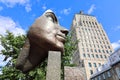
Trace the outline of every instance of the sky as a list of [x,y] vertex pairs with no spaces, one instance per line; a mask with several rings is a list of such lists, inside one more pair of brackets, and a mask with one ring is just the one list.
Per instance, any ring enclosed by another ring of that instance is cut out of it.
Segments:
[[[98,21],[98,22],[102,24],[104,29],[106,32],[114,49],[115,50],[119,48],[120,48],[120,0],[0,0],[0,34],[5,34],[6,30],[8,30],[14,33],[15,35],[20,34],[24,34],[28,31],[30,27],[33,23],[37,17],[41,16],[47,9],[49,9],[53,10],[57,17],[59,21],[60,25],[64,26],[65,28],[70,29],[71,24],[75,14],[80,12],[81,10],[86,14],[88,14],[96,17]],[[0,63],[1,65],[2,58],[0,59]],[[2,49],[2,46],[0,46],[0,49]]]

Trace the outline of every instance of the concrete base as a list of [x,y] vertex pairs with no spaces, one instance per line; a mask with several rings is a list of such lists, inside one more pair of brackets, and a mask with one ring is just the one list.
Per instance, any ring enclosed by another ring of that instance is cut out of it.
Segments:
[[46,80],[61,80],[61,52],[55,51],[49,51],[48,57],[48,61],[47,70]]

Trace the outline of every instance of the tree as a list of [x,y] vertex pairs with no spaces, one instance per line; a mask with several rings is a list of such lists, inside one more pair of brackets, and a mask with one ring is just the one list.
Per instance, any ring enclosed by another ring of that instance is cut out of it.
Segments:
[[9,58],[11,57],[11,61],[10,59],[9,61],[6,65],[6,66],[2,68],[2,73],[4,74],[0,75],[0,79],[4,80],[7,79],[12,80],[13,79],[17,80],[21,77],[24,77],[25,75],[21,73],[19,73],[21,72],[15,69],[15,65],[16,59],[21,48],[24,42],[25,38],[25,36],[23,35],[19,36],[15,36],[11,33],[8,31],[7,31],[5,36],[1,35],[0,34],[1,45],[5,48],[1,51],[4,56],[5,54],[5,57],[3,61],[5,61]]
[[64,50],[65,48],[64,53],[62,57],[62,69],[61,78],[64,80],[64,66],[69,66],[72,67],[77,65],[75,64],[74,64],[71,62],[72,56],[74,52],[77,48],[77,46],[78,40],[74,41],[71,41],[73,34],[74,33],[69,33],[66,38],[66,42],[64,46]]
[[[2,74],[0,76],[0,80],[2,79],[3,80],[45,80],[46,70],[47,60],[46,60],[40,65],[36,68],[28,73],[29,74],[24,74],[20,71],[15,68],[15,66],[16,60],[21,49],[25,41],[26,37],[25,35],[21,35],[15,36],[11,32],[7,31],[6,34],[7,35],[2,36],[4,35],[0,35],[0,37],[1,45],[5,48],[1,51],[4,56],[5,54],[5,58],[4,61],[5,61],[9,58],[11,57],[11,61],[10,59],[9,61],[2,69]],[[75,49],[76,49],[75,44],[76,46],[76,40],[75,42],[71,42],[71,35],[69,34],[66,39],[65,47],[65,51],[62,58],[62,72],[64,72],[64,66],[72,66],[74,65],[70,63],[72,54]],[[62,78],[64,77],[64,73],[62,73]]]
[[34,70],[27,74],[24,74],[20,71],[15,68],[15,66],[16,60],[21,49],[25,41],[26,37],[27,36],[23,35],[14,36],[11,32],[7,31],[5,36],[1,35],[0,36],[1,45],[5,48],[1,51],[4,56],[5,54],[5,59],[2,61],[5,61],[9,58],[11,57],[11,59],[2,69],[2,74],[0,76],[0,80],[2,79],[3,80],[7,80],[5,79],[12,80],[31,80],[35,79],[33,80],[38,80],[38,78],[44,80],[45,80],[45,70],[46,62],[42,63],[43,64],[39,66]]

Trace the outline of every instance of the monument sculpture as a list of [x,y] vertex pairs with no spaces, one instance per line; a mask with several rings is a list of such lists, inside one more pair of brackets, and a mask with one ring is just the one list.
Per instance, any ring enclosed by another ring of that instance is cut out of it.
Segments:
[[68,30],[59,25],[59,23],[57,19],[57,18],[52,10],[47,10],[47,11],[43,13],[43,15],[36,19],[36,20],[30,28],[27,34],[27,38],[23,47],[17,59],[16,66],[16,68],[20,70],[24,73],[26,73],[33,69],[38,65],[42,63],[41,62],[45,60],[45,59],[48,55],[48,51],[61,51],[59,52],[63,53],[64,49],[65,38],[68,32]]

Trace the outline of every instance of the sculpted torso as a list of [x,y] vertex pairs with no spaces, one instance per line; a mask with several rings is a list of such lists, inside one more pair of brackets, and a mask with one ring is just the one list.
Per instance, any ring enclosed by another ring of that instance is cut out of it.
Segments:
[[18,57],[16,65],[16,68],[21,70],[24,74],[25,73],[29,71],[41,63],[48,55],[48,51],[61,51],[63,54],[64,48],[65,38],[68,32],[67,29],[64,28],[60,26],[57,19],[55,15],[51,10],[47,10],[43,15],[36,19],[36,20],[31,27],[28,32],[27,37],[27,38],[23,47]]

